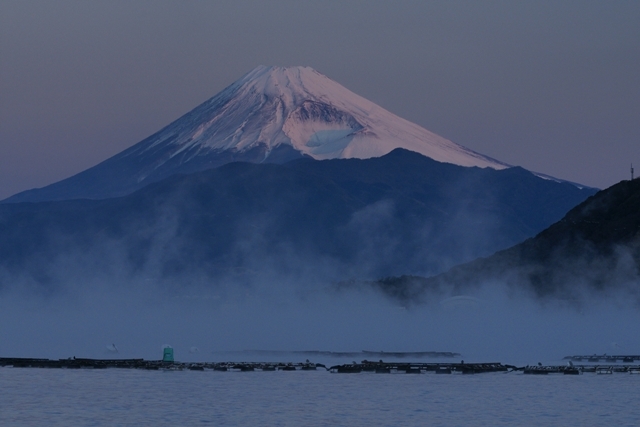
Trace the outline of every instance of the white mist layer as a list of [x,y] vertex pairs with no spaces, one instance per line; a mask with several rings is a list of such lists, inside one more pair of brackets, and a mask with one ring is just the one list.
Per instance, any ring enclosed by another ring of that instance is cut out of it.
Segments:
[[[277,351],[295,351],[318,350],[339,352],[380,351],[442,351],[459,352],[464,360],[470,362],[499,362],[518,365],[541,363],[560,363],[562,357],[575,354],[640,354],[640,312],[637,308],[612,299],[584,304],[580,310],[555,304],[542,306],[523,296],[509,296],[493,287],[474,292],[475,304],[435,304],[406,308],[372,291],[332,291],[327,289],[310,293],[294,285],[269,283],[262,286],[242,287],[240,291],[222,292],[193,287],[182,293],[171,293],[147,284],[114,284],[92,283],[87,286],[48,297],[28,293],[22,288],[2,291],[0,298],[0,357],[25,357],[66,358],[71,357],[160,359],[163,344],[172,344],[178,361],[220,361],[220,352],[254,349]],[[308,356],[291,355],[291,362],[301,361]],[[327,358],[313,361],[329,364],[336,362]]]

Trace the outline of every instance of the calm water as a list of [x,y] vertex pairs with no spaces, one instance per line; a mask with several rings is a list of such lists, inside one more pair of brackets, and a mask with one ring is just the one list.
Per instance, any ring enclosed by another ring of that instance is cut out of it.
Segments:
[[21,369],[0,367],[0,426],[105,426],[262,425],[287,426],[314,425],[392,426],[403,425],[455,426],[640,426],[640,375],[625,374],[565,376],[561,375],[527,376],[517,373],[496,373],[475,375],[339,374],[324,372],[197,372],[191,371],[169,372],[112,369],[100,370]]

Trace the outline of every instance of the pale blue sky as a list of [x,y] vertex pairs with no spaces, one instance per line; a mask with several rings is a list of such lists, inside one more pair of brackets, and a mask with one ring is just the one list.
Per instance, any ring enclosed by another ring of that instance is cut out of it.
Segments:
[[224,88],[256,65],[309,65],[364,97],[401,116],[458,143],[502,161],[572,181],[603,188],[629,177],[629,162],[636,162],[640,173],[640,1],[283,1],[68,1],[1,0],[0,9],[0,199],[29,188],[42,186],[79,172],[140,141]]

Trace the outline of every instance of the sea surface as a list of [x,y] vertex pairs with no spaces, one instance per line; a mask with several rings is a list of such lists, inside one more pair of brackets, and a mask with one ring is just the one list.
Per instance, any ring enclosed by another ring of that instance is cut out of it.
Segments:
[[202,425],[227,426],[534,426],[640,426],[640,375],[617,373],[610,375],[585,374],[577,376],[552,375],[534,376],[513,372],[469,375],[403,374],[337,374],[324,371],[228,372],[200,371],[151,371],[120,369],[82,370],[0,367],[0,426],[181,426]]

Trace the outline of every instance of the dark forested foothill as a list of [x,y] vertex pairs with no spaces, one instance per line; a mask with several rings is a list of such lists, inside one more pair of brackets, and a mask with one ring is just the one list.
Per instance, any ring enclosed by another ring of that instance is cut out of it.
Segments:
[[457,266],[442,274],[430,278],[399,276],[374,282],[375,286],[379,287],[392,296],[412,296],[419,302],[431,290],[460,294],[486,283],[497,283],[532,291],[539,297],[548,297],[574,299],[587,292],[611,293],[621,289],[629,291],[636,297],[640,297],[640,178],[632,181],[623,181],[592,196],[571,210],[560,220],[533,237],[519,244],[490,256]]
[[135,275],[181,281],[195,275],[206,278],[235,277],[249,280],[270,274],[275,277],[368,278],[406,274],[433,274],[457,264],[488,255],[531,237],[562,217],[568,210],[594,193],[595,189],[581,189],[572,184],[543,179],[519,167],[500,170],[442,164],[414,152],[398,149],[381,158],[328,160],[299,159],[283,164],[232,163],[198,173],[173,176],[123,197],[109,199],[0,204],[0,278],[25,277],[46,284],[71,277],[103,275],[117,277]]

